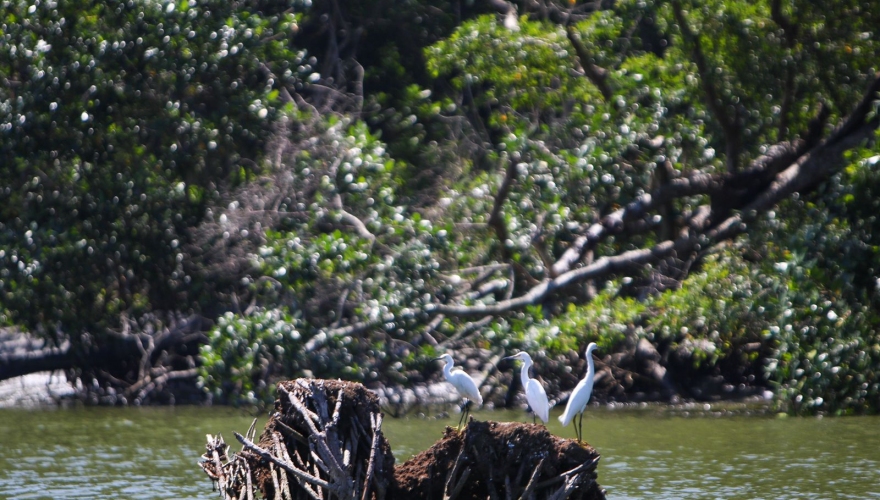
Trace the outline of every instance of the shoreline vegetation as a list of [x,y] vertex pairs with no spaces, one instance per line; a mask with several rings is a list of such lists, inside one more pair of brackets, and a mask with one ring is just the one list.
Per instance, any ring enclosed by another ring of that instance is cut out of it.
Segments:
[[596,342],[596,402],[771,399],[772,411],[800,414],[847,415],[880,412],[880,168],[880,38],[880,11],[868,0],[826,6],[804,0],[618,1],[613,2],[413,0],[404,4],[349,0],[254,0],[29,2],[10,0],[0,25],[0,379],[50,371],[69,381],[79,402],[111,405],[188,404],[271,405],[275,382],[299,377],[348,380],[388,392],[389,409],[428,397],[442,377],[436,358],[446,353],[483,384],[485,399],[495,406],[516,406],[519,382],[503,356],[526,350],[550,398],[562,402],[584,372],[583,346]]
[[[608,387],[614,387],[608,380],[613,377],[613,371],[606,366],[597,370],[596,383],[599,390],[598,401],[624,408],[644,403],[657,403],[673,405],[728,402],[749,404],[749,412],[762,407],[761,412],[771,410],[771,393],[758,387],[734,387],[728,384],[708,385],[704,380],[695,390],[700,397],[682,395],[677,392],[660,392],[662,380],[653,381],[654,392],[633,391],[629,393],[621,392],[614,396],[609,394]],[[95,391],[71,385],[61,371],[42,371],[0,381],[0,407],[45,407],[75,404],[89,404],[116,405],[125,404],[121,395],[104,393],[100,395]],[[460,396],[449,383],[441,379],[431,382],[408,385],[384,385],[375,382],[367,389],[375,394],[384,413],[391,417],[401,417],[433,408],[442,412],[459,403]],[[481,359],[467,358],[468,369],[476,367],[473,373],[486,400],[483,408],[497,408],[524,405],[524,401],[517,383],[519,379],[511,365],[501,372],[498,368],[499,355]],[[25,340],[17,333],[6,331],[0,338],[0,360],[14,355],[25,357],[43,352],[42,342],[32,338]],[[554,390],[551,394],[551,403],[555,406],[564,404],[570,394],[570,390]],[[203,398],[193,398],[188,401],[182,398],[178,404],[203,404],[208,401]],[[558,388],[558,382],[548,385]],[[600,367],[606,364],[600,360]]]

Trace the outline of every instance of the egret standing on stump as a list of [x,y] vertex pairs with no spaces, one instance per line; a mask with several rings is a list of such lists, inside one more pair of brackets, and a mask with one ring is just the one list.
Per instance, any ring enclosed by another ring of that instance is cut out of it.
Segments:
[[454,386],[459,394],[464,400],[462,411],[462,416],[459,423],[460,430],[462,423],[466,421],[466,417],[469,412],[470,401],[474,401],[480,406],[483,401],[477,385],[473,379],[465,372],[460,368],[453,369],[454,361],[451,355],[447,353],[435,360],[445,360],[444,375],[446,380]]
[[563,414],[558,418],[564,427],[572,422],[576,414],[580,414],[576,429],[576,433],[578,442],[582,442],[582,425],[583,413],[590,399],[594,382],[595,370],[592,354],[597,348],[596,343],[590,343],[586,349],[585,355],[588,365],[586,376],[579,382],[571,394]]
[[538,417],[546,424],[549,419],[549,415],[550,405],[545,390],[538,380],[530,378],[529,374],[529,370],[532,365],[532,360],[528,353],[521,352],[515,355],[507,357],[502,359],[518,359],[524,362],[521,371],[521,379],[526,395],[527,401],[534,415]]

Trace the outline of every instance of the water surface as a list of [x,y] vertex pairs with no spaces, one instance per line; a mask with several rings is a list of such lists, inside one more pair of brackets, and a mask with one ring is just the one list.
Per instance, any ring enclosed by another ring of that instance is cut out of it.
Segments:
[[[780,418],[773,416],[715,416],[719,413],[699,406],[685,410],[653,407],[639,410],[590,409],[584,420],[584,437],[602,453],[598,478],[610,499],[747,498],[880,498],[880,417],[816,418]],[[0,498],[33,499],[114,498],[147,499],[161,498],[216,499],[210,480],[198,469],[198,458],[204,452],[205,434],[222,433],[234,450],[240,449],[231,431],[245,432],[254,416],[244,411],[225,408],[180,407],[176,408],[88,408],[45,410],[0,410]],[[457,424],[457,414],[446,419],[422,418],[386,419],[383,427],[399,462],[423,450],[442,436],[444,426]],[[520,411],[476,412],[479,419],[532,421]],[[573,428],[562,429],[553,418],[549,430],[566,437],[574,437]],[[266,422],[266,415],[258,415],[258,428]]]

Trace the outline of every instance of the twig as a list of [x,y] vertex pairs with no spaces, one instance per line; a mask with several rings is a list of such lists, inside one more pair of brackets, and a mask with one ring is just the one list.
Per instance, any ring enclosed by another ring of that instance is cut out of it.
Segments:
[[245,460],[244,462],[245,472],[246,488],[246,492],[248,500],[254,500],[253,491],[252,477],[252,473],[250,468],[250,464]]
[[283,388],[280,389],[287,394],[288,398],[291,403],[303,417],[308,426],[312,434],[317,434],[318,430],[314,423],[320,423],[318,415],[308,409],[298,400],[293,393],[287,391]]
[[247,449],[255,453],[265,460],[269,461],[280,467],[298,478],[309,483],[327,490],[331,490],[331,484],[306,472],[300,470],[288,463],[276,457],[272,454],[255,444],[237,432],[233,432],[238,441]]
[[[305,344],[304,349],[305,353],[312,352],[326,344],[328,340],[335,338],[350,336],[364,331],[381,324],[395,320],[394,314],[388,313],[376,318],[338,328],[326,330],[322,330],[314,336]],[[409,312],[404,310],[403,313]]]
[[372,480],[375,468],[376,458],[379,446],[379,440],[382,417],[381,413],[374,416],[371,414],[371,426],[373,433],[373,437],[366,475],[362,489],[362,493],[361,500],[366,500],[369,498],[370,484]]
[[302,444],[308,445],[308,442],[304,436],[283,422],[279,418],[276,421],[276,426],[285,436],[293,439]]
[[552,496],[548,497],[548,500],[562,500],[569,497],[576,487],[579,481],[577,476],[572,476],[567,478],[564,486],[558,490]]
[[468,322],[457,332],[446,340],[439,344],[441,346],[448,346],[467,336],[470,332],[478,331],[490,323],[494,318],[494,316],[488,315],[475,322]]
[[[450,488],[454,479],[464,460],[466,453],[466,443],[462,442],[460,451],[452,468],[448,475],[444,490],[444,500],[453,500],[460,490],[463,485],[463,481],[459,481],[451,492]],[[469,467],[463,476],[469,475],[470,470]]]
[[439,304],[430,308],[429,312],[441,313],[454,316],[493,315],[503,313],[530,305],[538,303],[555,291],[571,284],[599,277],[625,267],[641,265],[664,258],[676,252],[685,253],[695,247],[697,240],[692,236],[687,234],[675,240],[669,240],[658,244],[650,248],[632,250],[616,255],[599,258],[593,264],[564,273],[551,280],[544,280],[523,295],[518,297],[488,305],[477,305],[471,306]]
[[533,491],[537,483],[537,478],[539,477],[541,469],[544,463],[544,457],[538,463],[533,472],[521,496],[521,500],[528,500],[532,494],[532,490]]
[[564,478],[577,475],[585,471],[594,471],[600,458],[599,455],[590,461],[579,465],[568,471],[563,472],[556,477],[543,481],[537,485],[537,489],[542,489],[546,487],[559,482],[563,480]]

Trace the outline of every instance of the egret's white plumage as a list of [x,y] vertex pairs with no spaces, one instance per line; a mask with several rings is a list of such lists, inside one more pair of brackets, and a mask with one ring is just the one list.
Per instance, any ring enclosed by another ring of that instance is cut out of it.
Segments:
[[585,376],[577,385],[571,394],[563,414],[558,418],[564,427],[571,423],[575,416],[579,414],[581,419],[577,429],[578,442],[582,440],[582,423],[583,413],[590,399],[594,382],[595,370],[592,354],[598,347],[595,343],[590,343],[586,349],[585,355],[588,365],[587,372]]
[[479,405],[482,405],[483,400],[476,383],[470,376],[460,368],[453,368],[454,361],[451,355],[447,353],[436,359],[445,361],[444,374],[446,380],[454,386],[459,394],[464,400],[464,410],[462,415],[462,419],[459,424],[460,425],[469,411],[469,402],[472,401]]
[[529,370],[532,365],[532,360],[527,352],[521,352],[515,355],[503,359],[518,359],[524,362],[521,371],[521,379],[526,395],[527,401],[533,413],[539,417],[545,424],[548,422],[550,406],[545,390],[539,381],[529,376]]

